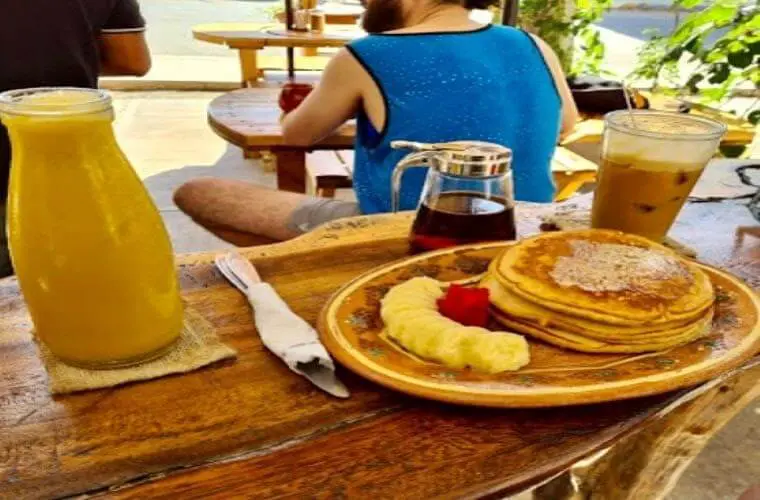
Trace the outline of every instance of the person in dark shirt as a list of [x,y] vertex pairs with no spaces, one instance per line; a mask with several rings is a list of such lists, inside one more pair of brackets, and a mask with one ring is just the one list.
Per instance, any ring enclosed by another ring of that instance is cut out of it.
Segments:
[[[0,8],[0,92],[15,89],[50,86],[97,87],[98,75],[128,75],[141,76],[147,73],[151,65],[150,55],[144,35],[145,23],[136,0],[0,0],[4,4]],[[5,204],[7,197],[11,152],[6,129],[0,124],[0,215],[2,226],[0,233],[0,277],[12,273],[7,250],[5,234]]]

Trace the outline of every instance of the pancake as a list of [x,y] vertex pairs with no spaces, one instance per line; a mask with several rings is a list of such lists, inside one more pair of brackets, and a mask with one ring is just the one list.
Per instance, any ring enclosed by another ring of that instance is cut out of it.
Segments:
[[553,345],[583,352],[594,353],[640,353],[662,351],[681,345],[687,344],[707,334],[710,330],[712,319],[711,312],[704,318],[693,325],[686,334],[666,340],[668,341],[616,344],[590,339],[573,333],[551,328],[543,327],[533,324],[528,324],[510,317],[498,311],[493,311],[494,318],[501,324],[513,331],[528,335]]
[[[690,328],[694,320],[643,326],[609,325],[559,313],[529,302],[502,287],[494,277],[487,275],[480,284],[489,290],[489,297],[493,307],[507,316],[530,325],[541,327],[555,328],[584,337],[604,342],[621,343],[629,342],[633,343],[654,342],[666,341],[683,333]],[[708,308],[698,319],[712,313]]]
[[616,231],[588,229],[548,233],[524,240],[508,249],[492,263],[490,271],[506,290],[530,303],[569,317],[574,317],[608,325],[621,325],[630,327],[667,328],[679,323],[687,323],[703,316],[714,302],[714,292],[708,276],[694,264],[682,258],[674,252],[645,238]]

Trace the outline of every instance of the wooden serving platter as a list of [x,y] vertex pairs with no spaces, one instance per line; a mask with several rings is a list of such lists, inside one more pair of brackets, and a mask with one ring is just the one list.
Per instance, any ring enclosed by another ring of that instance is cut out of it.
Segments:
[[[527,336],[531,347],[531,363],[519,371],[494,374],[481,373],[468,369],[452,369],[437,363],[423,360],[408,353],[385,335],[379,312],[380,300],[389,288],[416,276],[428,276],[445,282],[470,278],[484,272],[487,266],[509,243],[493,243],[454,248],[404,259],[372,270],[342,287],[325,306],[320,317],[319,328],[323,342],[338,361],[358,374],[392,389],[426,398],[460,404],[497,407],[546,407],[595,403],[653,395],[698,384],[740,365],[760,350],[760,300],[754,292],[732,275],[703,265],[716,287],[717,301],[712,330],[707,336],[687,345],[656,353],[636,354],[589,354],[558,348]],[[494,323],[494,329],[505,329]]]

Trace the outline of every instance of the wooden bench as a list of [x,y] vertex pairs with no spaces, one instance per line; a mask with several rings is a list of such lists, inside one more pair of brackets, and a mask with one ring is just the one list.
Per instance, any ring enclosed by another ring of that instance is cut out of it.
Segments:
[[308,153],[306,157],[307,187],[307,194],[328,198],[333,198],[337,189],[352,188],[353,162],[353,150],[337,150],[331,151],[323,150]]
[[[330,198],[334,197],[336,189],[352,188],[353,160],[353,151],[344,150],[342,151],[316,151],[308,154],[306,158],[307,182],[307,193],[312,195]],[[555,201],[561,201],[568,198],[577,192],[583,186],[596,180],[597,165],[583,157],[562,147],[558,147],[552,162],[552,171],[556,189]]]

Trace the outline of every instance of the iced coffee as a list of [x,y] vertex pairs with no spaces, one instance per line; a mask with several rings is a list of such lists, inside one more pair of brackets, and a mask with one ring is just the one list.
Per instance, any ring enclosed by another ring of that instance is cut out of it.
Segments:
[[647,111],[634,111],[632,115],[628,110],[612,112],[606,116],[601,165],[592,210],[592,227],[614,229],[641,235],[656,241],[663,239],[702,173],[707,162],[714,156],[726,126],[706,118],[674,113]]

